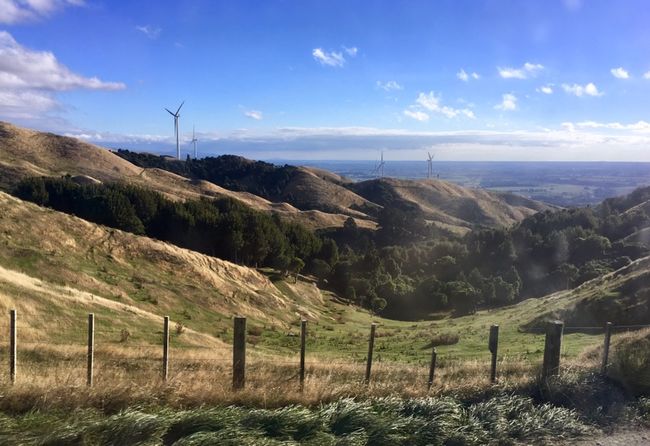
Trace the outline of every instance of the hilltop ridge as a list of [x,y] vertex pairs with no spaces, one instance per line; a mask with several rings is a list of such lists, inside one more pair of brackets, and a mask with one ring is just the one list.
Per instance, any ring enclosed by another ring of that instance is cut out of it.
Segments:
[[[202,197],[213,198],[227,197],[235,199],[257,210],[279,214],[289,220],[314,228],[341,226],[348,216],[347,215],[314,211],[304,212],[285,202],[272,202],[256,195],[243,191],[233,191],[210,182],[187,178],[164,169],[139,167],[124,159],[109,150],[73,138],[21,128],[5,122],[0,122],[0,190],[9,191],[22,179],[32,176],[61,176],[66,175],[86,177],[104,182],[122,181],[142,186],[160,192],[173,199],[189,199]],[[375,227],[372,222],[359,221],[358,224],[365,227]]]

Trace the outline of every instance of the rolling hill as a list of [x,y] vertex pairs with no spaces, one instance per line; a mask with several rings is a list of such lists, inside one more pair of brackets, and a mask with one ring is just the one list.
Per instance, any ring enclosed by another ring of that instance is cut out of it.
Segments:
[[286,165],[278,166],[260,161],[253,161],[238,156],[226,155],[182,162],[164,157],[121,150],[118,155],[140,167],[164,169],[186,177],[210,181],[228,189],[253,193],[273,202],[287,202],[299,209],[349,215],[359,221],[375,221],[383,206],[414,205],[429,222],[454,234],[462,235],[474,227],[494,227],[511,225],[536,212],[556,208],[517,195],[497,193],[479,189],[466,188],[449,182],[437,180],[410,180],[383,178],[356,183],[348,179],[324,170],[307,167]]
[[[334,320],[326,304],[327,298],[310,282],[289,283],[281,280],[274,282],[258,271],[151,239],[100,226],[75,217],[31,204],[0,192],[0,308],[4,311],[16,307],[26,320],[22,338],[31,342],[66,340],[80,333],[64,329],[73,319],[82,320],[85,312],[96,311],[110,325],[111,342],[117,342],[121,328],[127,327],[144,342],[151,342],[159,331],[150,327],[158,326],[161,315],[170,315],[172,320],[187,325],[192,333],[183,339],[190,345],[219,345],[218,330],[228,328],[233,314],[248,316],[255,323],[287,328],[302,316],[309,319]],[[7,323],[3,317],[0,326]]]
[[494,227],[511,225],[536,212],[553,209],[554,207],[522,197],[511,194],[502,194],[479,189],[466,188],[450,182],[430,179],[417,181],[388,178],[382,178],[349,184],[348,187],[361,196],[374,203],[385,206],[397,201],[411,203],[418,207],[427,219],[435,224],[464,233],[474,227],[481,226]]
[[54,176],[71,175],[79,181],[125,181],[155,190],[175,199],[184,199],[202,197],[231,197],[257,210],[279,214],[287,220],[303,224],[314,229],[340,227],[348,217],[353,217],[359,227],[376,229],[376,218],[381,208],[393,199],[416,204],[430,222],[453,233],[462,235],[475,226],[500,226],[512,224],[537,211],[551,209],[547,205],[517,196],[461,187],[452,183],[436,180],[411,181],[386,178],[355,183],[345,178],[320,169],[291,166],[277,166],[233,156],[224,156],[208,159],[210,171],[207,175],[203,164],[197,172],[194,164],[207,161],[199,160],[189,164],[168,158],[123,151],[116,153],[76,139],[17,127],[0,121],[0,189],[7,191],[23,178],[31,176]]
[[[516,305],[455,318],[449,316],[433,321],[412,322],[383,319],[355,306],[340,303],[337,297],[321,290],[304,278],[296,282],[204,255],[155,240],[90,223],[82,219],[25,202],[0,191],[0,312],[6,313],[11,308],[17,308],[21,322],[21,340],[26,343],[83,344],[85,315],[94,311],[98,320],[97,341],[103,344],[123,347],[159,344],[161,315],[170,315],[173,323],[181,323],[185,328],[184,335],[174,335],[174,344],[181,348],[216,348],[217,354],[227,356],[233,315],[240,314],[249,317],[249,325],[258,329],[258,353],[283,354],[296,350],[296,322],[303,316],[311,322],[309,348],[315,354],[353,359],[364,356],[367,328],[371,321],[380,323],[376,348],[386,360],[427,362],[429,354],[427,345],[432,337],[447,334],[460,334],[459,343],[438,348],[440,353],[449,357],[486,357],[485,336],[491,323],[501,323],[503,352],[537,358],[542,340],[538,333],[520,333],[519,325],[544,320],[570,308],[590,290],[601,290],[603,282],[619,287],[650,275],[650,259],[642,259],[607,277],[589,282],[575,290],[558,293],[542,299],[529,299]],[[579,353],[584,346],[596,343],[601,338],[576,334],[567,336],[566,347],[571,355]],[[119,339],[124,328],[129,330],[131,338],[126,345]],[[4,316],[0,321],[0,330],[7,330],[8,319]]]
[[[318,209],[302,211],[285,202],[273,202],[247,192],[235,192],[206,181],[189,179],[163,169],[155,168],[141,168],[121,158],[110,151],[72,138],[20,128],[4,122],[0,122],[0,189],[7,191],[23,178],[34,176],[55,176],[70,175],[82,181],[123,181],[149,188],[160,192],[173,199],[183,199],[203,197],[228,197],[236,199],[257,210],[276,213],[291,221],[298,222],[312,228],[341,226],[348,217],[347,215],[323,212]],[[357,222],[364,227],[375,227],[374,223],[364,219]]]

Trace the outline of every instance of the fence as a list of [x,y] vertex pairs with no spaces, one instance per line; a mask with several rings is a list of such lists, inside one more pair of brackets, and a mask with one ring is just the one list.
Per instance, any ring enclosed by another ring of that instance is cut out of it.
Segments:
[[[570,331],[588,332],[602,330],[604,334],[600,373],[606,373],[609,363],[611,337],[615,330],[632,330],[649,327],[645,325],[620,325],[616,326],[609,322],[603,327],[565,327],[562,321],[553,321],[548,323],[544,330],[545,338],[542,367],[540,373],[542,378],[546,379],[559,373],[563,334]],[[245,389],[247,368],[246,359],[247,334],[245,317],[235,317],[232,350],[232,390]],[[18,359],[18,345],[17,314],[16,310],[10,310],[9,357],[9,374],[11,383],[15,384],[19,376]],[[91,388],[94,383],[95,329],[95,317],[92,313],[88,315],[87,330],[87,344],[86,385]],[[491,356],[489,375],[491,383],[497,382],[498,369],[499,325],[492,325],[489,329],[486,343]],[[300,342],[298,368],[296,375],[300,391],[304,389],[306,373],[306,346],[308,323],[304,318],[300,323]],[[169,376],[170,346],[169,317],[165,316],[162,321],[161,379],[166,382]],[[371,382],[374,350],[378,324],[372,323],[370,327],[367,356],[365,362],[365,374],[363,382],[367,385]],[[427,380],[426,381],[427,389],[431,388],[435,380],[438,355],[436,348],[432,347]],[[295,367],[295,363],[287,363],[283,366]]]

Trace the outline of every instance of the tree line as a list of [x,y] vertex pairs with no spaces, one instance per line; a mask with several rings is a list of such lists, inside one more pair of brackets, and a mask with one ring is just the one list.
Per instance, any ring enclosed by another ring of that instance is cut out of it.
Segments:
[[286,187],[297,170],[296,166],[286,165],[280,166],[262,161],[255,161],[233,155],[225,155],[195,159],[189,157],[184,162],[153,154],[134,152],[124,149],[118,149],[116,154],[135,165],[144,168],[160,168],[188,178],[205,180],[216,184],[233,191],[246,191],[273,201],[281,197]]
[[159,193],[136,186],[121,183],[101,184],[79,184],[69,177],[57,178],[35,177],[22,180],[15,189],[15,196],[94,222],[140,235],[145,235],[209,255],[244,265],[257,267],[268,266],[287,272],[299,272],[306,263],[318,259],[331,262],[336,260],[336,248],[332,242],[322,238],[300,225],[286,222],[276,216],[256,211],[237,201],[229,198],[188,200],[183,202],[170,200]]

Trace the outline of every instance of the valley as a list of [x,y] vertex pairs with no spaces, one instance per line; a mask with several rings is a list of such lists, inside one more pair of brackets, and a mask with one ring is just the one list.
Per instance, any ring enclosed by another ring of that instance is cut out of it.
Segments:
[[[604,322],[644,325],[649,316],[650,254],[646,241],[648,189],[607,200],[595,209],[562,209],[510,194],[496,194],[436,180],[409,181],[384,178],[354,183],[325,171],[262,164],[237,158],[209,159],[188,173],[183,163],[133,154],[136,165],[106,150],[71,140],[5,125],[0,155],[4,192],[0,192],[0,313],[18,311],[18,381],[12,385],[7,374],[0,374],[0,409],[6,413],[88,411],[94,423],[109,413],[131,414],[135,406],[152,408],[147,417],[163,417],[158,410],[199,410],[233,404],[272,412],[291,405],[309,408],[339,403],[349,396],[373,405],[385,398],[468,401],[507,394],[534,397],[579,411],[551,394],[538,395],[539,372],[544,352],[545,322],[562,318],[566,325],[561,354],[563,377],[556,386],[585,386],[601,360]],[[243,391],[231,389],[233,316],[247,317],[247,385]],[[94,387],[85,387],[86,314],[96,315]],[[162,316],[171,317],[170,382],[160,379]],[[493,324],[499,325],[498,382],[490,384],[487,334]],[[302,392],[297,383],[300,319],[307,320],[307,378]],[[626,343],[644,342],[646,331],[613,334],[613,377]],[[363,382],[370,324],[377,324],[372,381]],[[286,175],[286,186],[271,194],[252,179],[258,175]],[[433,388],[426,385],[433,346],[438,354]],[[222,168],[229,163],[228,181],[212,177],[210,162]],[[328,217],[315,224],[303,220],[312,213]],[[9,332],[9,317],[0,317],[0,332]],[[0,370],[8,370],[8,355],[1,355]],[[52,434],[59,440],[66,430],[61,426]],[[586,420],[569,412],[570,423]],[[571,435],[589,431],[581,423]],[[25,160],[19,161],[18,146],[25,148]],[[55,416],[55,424],[70,422]]]

